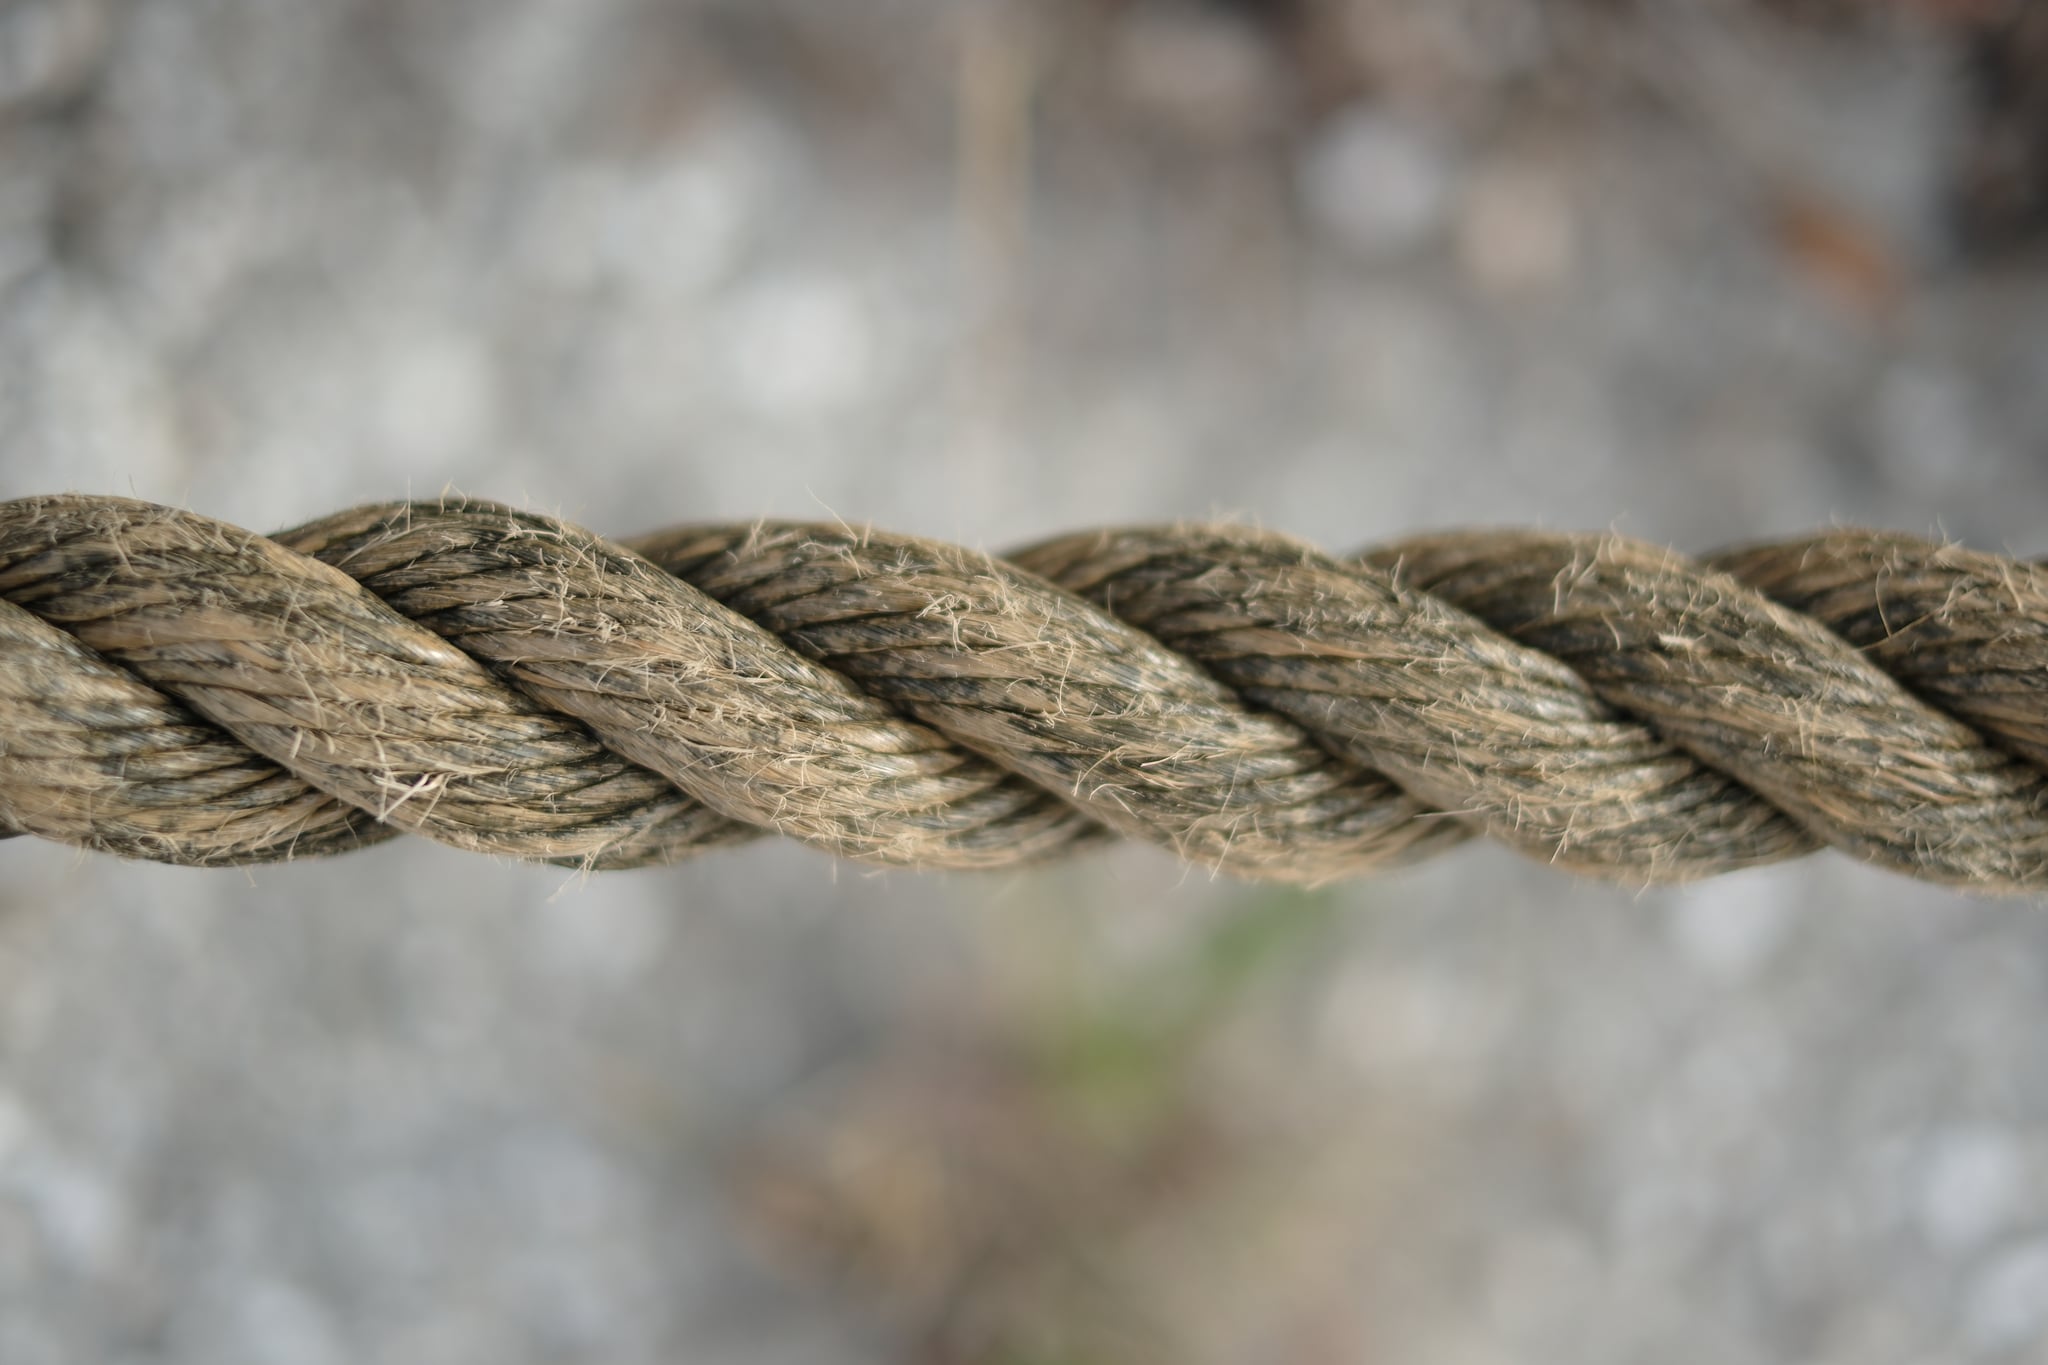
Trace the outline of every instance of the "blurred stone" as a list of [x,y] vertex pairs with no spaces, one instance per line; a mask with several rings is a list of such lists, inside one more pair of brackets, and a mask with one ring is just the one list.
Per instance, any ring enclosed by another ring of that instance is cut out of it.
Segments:
[[1561,25],[1548,22],[1544,7],[1521,0],[1436,0],[1423,6],[1400,0],[1321,0],[1321,7],[1330,12],[1329,25],[1349,60],[1378,86],[1424,90],[1464,87],[1510,78],[1535,66],[1550,52],[1552,35]]
[[793,276],[753,285],[739,292],[727,307],[723,348],[733,393],[744,404],[766,414],[800,418],[824,414],[859,400],[877,370],[876,339],[865,304],[845,281],[831,278]]
[[105,0],[8,0],[0,5],[0,118],[15,112],[31,112],[57,106],[81,93],[96,76],[113,29]]
[[1967,1349],[1986,1354],[2032,1350],[2048,1337],[2048,1239],[2026,1242],[1999,1254],[1973,1282],[1963,1321]]
[[[1771,202],[1825,207],[1828,232],[1855,239],[1854,251],[1880,250],[1888,268],[1901,269],[1943,257],[1947,245],[1948,155],[1961,104],[1951,56],[1941,44],[1914,40],[1915,30],[1904,24],[1875,23],[1818,36],[1770,15],[1757,6],[1670,6],[1657,36],[1683,51],[1685,59],[1656,66],[1654,78],[1673,82],[1677,100],[1712,129],[1734,162]],[[1662,56],[1666,49],[1657,46],[1637,61]]]
[[273,1362],[277,1365],[337,1365],[349,1357],[336,1338],[328,1311],[299,1287],[283,1280],[258,1276],[241,1285],[232,1309],[232,1331],[245,1358]]
[[1280,116],[1287,93],[1269,40],[1245,18],[1221,7],[1178,0],[1147,0],[1117,20],[1112,58],[1119,89],[1138,109],[1168,125],[1209,141],[1230,142],[1246,140],[1270,129]]
[[1460,262],[1481,287],[1498,292],[1515,292],[1558,286],[1573,268],[1578,236],[1574,207],[1554,172],[1532,161],[1517,160],[1481,167],[1466,181],[1456,227]]
[[1969,378],[1942,366],[1903,360],[1883,373],[1868,417],[1873,429],[1872,451],[1882,471],[1906,488],[1915,488],[1967,470],[1977,461],[1979,438],[1976,426],[1977,405]]
[[1752,977],[1766,966],[1795,925],[1798,902],[1797,889],[1783,869],[1761,869],[1738,876],[1710,880],[1687,886],[1677,894],[1671,924],[1674,941],[1686,958],[1709,976],[1737,983]]
[[1310,223],[1330,240],[1372,261],[1396,259],[1431,241],[1445,224],[1452,186],[1452,152],[1441,134],[1429,125],[1393,111],[1359,105],[1338,112],[1316,134],[1302,151],[1296,173],[1298,191]]
[[774,209],[788,157],[773,129],[747,111],[733,108],[708,117],[657,155],[619,162],[600,161],[556,169],[536,181],[534,198],[516,226],[518,267],[565,289],[625,288],[640,299],[678,305],[721,280],[740,262],[750,235]]
[[405,470],[433,463],[450,451],[466,449],[486,439],[498,408],[493,362],[477,339],[459,332],[418,329],[384,353],[381,379],[367,399],[371,406],[372,431],[382,458]]
[[1983,1126],[1951,1126],[1938,1131],[1929,1142],[1921,1173],[1917,1214],[1923,1233],[1939,1252],[1949,1256],[1974,1251],[2004,1229],[2024,1202],[2027,1171],[2022,1151],[2011,1132]]

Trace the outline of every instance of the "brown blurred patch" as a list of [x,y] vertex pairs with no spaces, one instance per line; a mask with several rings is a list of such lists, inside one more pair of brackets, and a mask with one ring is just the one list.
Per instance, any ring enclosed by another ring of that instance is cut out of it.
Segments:
[[[1005,983],[902,1031],[872,1060],[806,1088],[758,1130],[732,1174],[744,1229],[765,1260],[790,1276],[824,1283],[867,1309],[919,1365],[979,1362],[1225,1361],[1284,1343],[1285,1359],[1359,1360],[1363,1344],[1344,1247],[1385,1227],[1421,1124],[1412,1114],[1362,1120],[1343,1086],[1316,1085],[1316,1059],[1289,1004],[1308,997],[1326,923],[1322,898],[1258,894],[1151,965],[1094,975],[1094,990],[1009,960],[997,968]],[[1248,1033],[1273,1028],[1248,1053],[1296,1059],[1285,1069],[1238,1070],[1229,1061]]]
[[1871,318],[1888,312],[1899,302],[1905,283],[1898,257],[1870,224],[1817,196],[1795,190],[1779,194],[1773,206],[1773,232],[1792,271],[1851,312]]

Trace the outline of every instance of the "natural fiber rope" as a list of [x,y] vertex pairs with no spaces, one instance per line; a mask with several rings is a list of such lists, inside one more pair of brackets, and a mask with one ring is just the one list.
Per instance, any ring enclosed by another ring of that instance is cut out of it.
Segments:
[[189,512],[125,499],[61,495],[0,503],[0,829],[171,863],[235,865],[341,850],[407,830],[468,849],[596,868],[659,863],[772,829],[844,856],[898,865],[989,868],[1038,859],[1117,833],[1165,845],[1195,864],[1253,877],[1313,883],[1417,858],[1481,831],[1557,864],[1643,884],[1782,860],[1825,843],[1914,876],[2002,892],[2048,888],[2048,572],[2023,562],[1888,533],[1841,531],[1694,560],[1623,537],[1505,531],[1422,537],[1341,562],[1281,536],[1235,528],[1119,529],[1064,537],[996,558],[951,546],[845,526],[766,523],[685,528],[618,544],[549,518],[486,502],[398,503],[357,509],[267,538]]

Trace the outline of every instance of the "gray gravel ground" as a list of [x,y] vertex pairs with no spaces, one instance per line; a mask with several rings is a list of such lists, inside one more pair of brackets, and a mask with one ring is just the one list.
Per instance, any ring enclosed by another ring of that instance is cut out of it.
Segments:
[[[1730,6],[1482,4],[1321,3],[1351,43],[1344,80],[1267,41],[1246,6],[480,0],[0,0],[0,498],[69,488],[139,495],[274,529],[359,501],[459,487],[621,533],[715,517],[838,516],[994,549],[1094,523],[1240,515],[1341,550],[1404,531],[1475,521],[1618,528],[1695,549],[1843,520],[1943,531],[1980,547],[2048,551],[2048,268],[1964,255],[1944,225],[1948,168],[1968,127],[1961,67],[1927,21],[1828,28]],[[2048,929],[2041,907],[1912,885],[1831,854],[1675,891],[1615,890],[1481,847],[1316,900],[1213,881],[1139,847],[1025,875],[880,875],[771,840],[666,870],[582,879],[401,841],[339,861],[210,873],[133,865],[20,839],[0,846],[0,1362],[855,1362],[864,1360],[1934,1363],[2048,1361]],[[1026,1038],[1142,1007],[1244,924],[1295,933],[1148,1082],[1153,1129],[1053,1122],[1008,1059]],[[1127,1133],[1203,1134],[1159,1195]],[[1085,1293],[1046,1268],[1034,1219],[1072,1230]],[[826,1210],[790,1221],[791,1189]]]

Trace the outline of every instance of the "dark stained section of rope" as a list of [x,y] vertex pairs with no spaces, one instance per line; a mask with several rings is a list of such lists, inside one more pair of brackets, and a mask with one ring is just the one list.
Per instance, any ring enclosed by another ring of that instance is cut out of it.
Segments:
[[1113,833],[1157,843],[1199,867],[1250,877],[1317,883],[1417,859],[1484,832],[1542,860],[1638,884],[1698,877],[1834,846],[1902,873],[1992,891],[2048,890],[2048,572],[2016,560],[1884,533],[1844,531],[1695,560],[1624,538],[1487,531],[1423,537],[1341,561],[1281,536],[1229,527],[1114,529],[1062,537],[999,557],[868,529],[788,523],[682,528],[620,543],[534,513],[471,500],[373,505],[266,538],[183,511],[125,499],[62,495],[0,503],[0,828],[130,856],[193,864],[253,863],[349,849],[405,830],[473,850],[595,868],[661,863],[771,830],[867,863],[959,868],[1005,867],[1090,846]]

